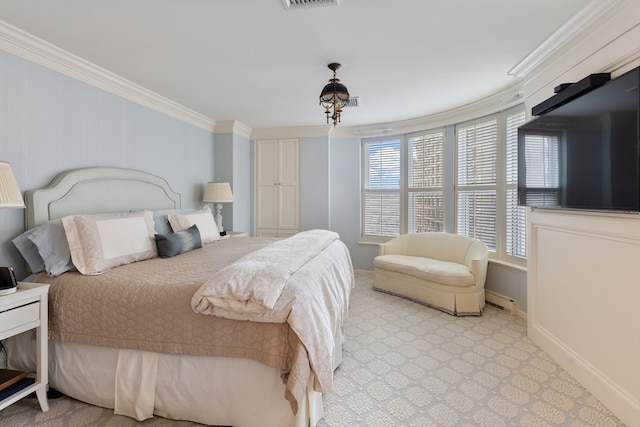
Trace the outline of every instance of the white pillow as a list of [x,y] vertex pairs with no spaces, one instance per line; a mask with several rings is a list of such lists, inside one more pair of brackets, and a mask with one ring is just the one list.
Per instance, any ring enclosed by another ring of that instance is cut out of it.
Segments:
[[200,233],[201,239],[203,244],[209,243],[220,239],[219,231],[216,223],[208,206],[205,206],[203,209],[193,212],[178,214],[171,214],[167,215],[168,220],[174,232],[184,231],[193,225],[196,225]]
[[98,215],[75,215],[62,218],[62,222],[65,230],[73,263],[80,272],[86,275],[98,275],[114,267],[158,256],[154,237],[155,233],[152,212],[146,211],[129,213]]
[[169,209],[165,209],[153,211],[154,227],[157,234],[163,235],[171,233],[173,231],[168,221],[168,215],[171,214],[192,212],[197,209],[189,209],[171,208]]

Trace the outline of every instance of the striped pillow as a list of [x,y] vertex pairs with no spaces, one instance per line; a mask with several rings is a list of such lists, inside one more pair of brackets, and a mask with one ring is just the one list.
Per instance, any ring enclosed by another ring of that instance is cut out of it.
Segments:
[[169,258],[188,251],[202,247],[201,237],[197,225],[194,225],[185,230],[174,233],[164,234],[156,234],[155,239],[158,253],[161,258]]

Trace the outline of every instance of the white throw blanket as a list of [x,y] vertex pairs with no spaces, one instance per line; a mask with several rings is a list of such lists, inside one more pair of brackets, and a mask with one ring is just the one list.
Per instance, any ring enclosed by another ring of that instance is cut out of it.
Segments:
[[[312,230],[302,232],[284,240],[279,241],[246,256],[222,270],[199,288],[192,298],[192,307],[195,312],[238,320],[281,323],[286,321],[302,342],[308,354],[312,369],[317,379],[316,391],[327,391],[331,388],[333,376],[333,364],[332,357],[335,345],[335,338],[340,336],[341,330],[348,313],[350,291],[354,284],[353,270],[348,249],[336,233],[324,230]],[[287,381],[294,381],[298,388],[306,386],[308,378],[290,378]]]
[[274,312],[274,308],[284,289],[287,280],[297,271],[333,242],[339,239],[337,233],[325,230],[311,230],[298,233],[289,238],[275,242],[268,246],[249,254],[232,264],[224,268],[202,286],[192,297],[192,306],[195,312],[242,320],[248,320],[280,323],[286,321],[286,313]]

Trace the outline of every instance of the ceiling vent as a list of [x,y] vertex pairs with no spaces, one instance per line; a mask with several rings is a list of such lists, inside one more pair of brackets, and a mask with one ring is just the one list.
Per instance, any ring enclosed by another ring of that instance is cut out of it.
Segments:
[[339,5],[339,0],[282,0],[283,5],[285,9],[289,10],[293,10],[306,8],[318,6],[322,6]]
[[359,105],[359,97],[357,96],[350,96],[348,103],[344,106],[347,107],[358,107]]

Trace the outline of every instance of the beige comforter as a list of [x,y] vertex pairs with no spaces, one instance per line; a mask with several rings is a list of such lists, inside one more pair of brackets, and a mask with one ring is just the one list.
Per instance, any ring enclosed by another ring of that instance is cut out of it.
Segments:
[[[279,241],[247,255],[210,278],[193,296],[192,305],[195,312],[233,319],[276,323],[287,322],[302,342],[309,356],[313,371],[318,381],[315,391],[326,391],[331,388],[333,375],[332,356],[334,349],[334,339],[348,313],[348,298],[353,281],[351,264],[340,260],[349,259],[348,251],[336,233],[325,230],[311,230],[301,232],[287,239]],[[303,378],[299,378],[299,386],[304,387]]]
[[[311,357],[298,336],[287,323],[263,323],[235,320],[198,314],[192,310],[191,299],[200,286],[221,269],[249,253],[274,242],[272,238],[231,238],[208,244],[201,248],[168,259],[156,258],[115,268],[99,276],[84,276],[76,272],[70,272],[51,279],[44,274],[36,276],[35,281],[51,284],[49,294],[49,339],[76,343],[166,353],[245,358],[253,359],[269,367],[282,369],[287,375],[287,396],[295,413],[305,388],[299,385],[311,376]],[[350,290],[352,278],[338,272],[351,264],[346,248],[340,256],[330,255],[336,262],[328,267],[325,256],[321,257],[323,278],[317,278],[317,273],[303,272],[309,280],[319,280],[326,283],[335,280],[345,281],[344,288]],[[338,306],[328,310],[343,313],[342,307],[348,305],[348,291],[330,300],[316,302]],[[346,317],[339,315],[336,321],[341,327]]]

